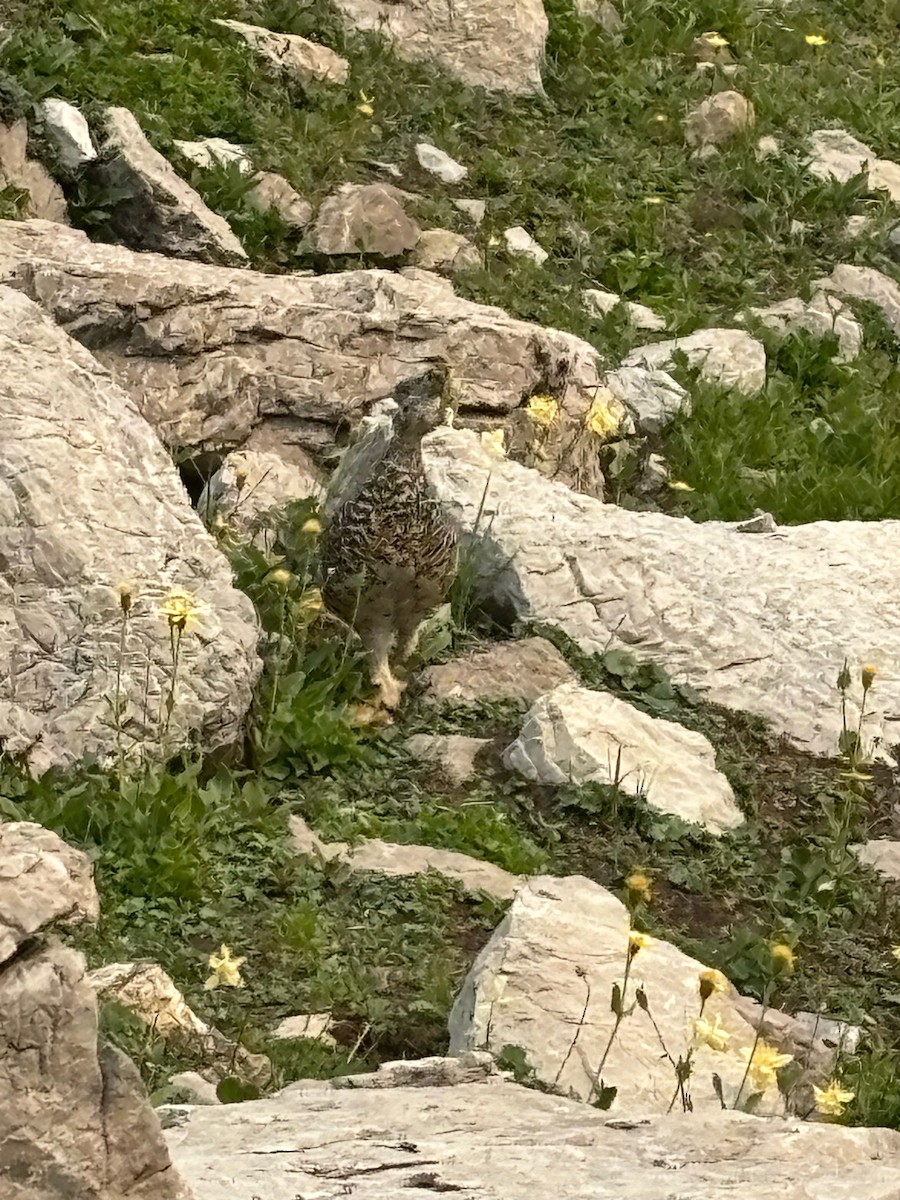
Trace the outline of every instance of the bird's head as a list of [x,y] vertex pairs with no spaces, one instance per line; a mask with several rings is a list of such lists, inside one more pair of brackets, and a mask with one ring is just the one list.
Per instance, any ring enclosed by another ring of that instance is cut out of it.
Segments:
[[455,404],[451,395],[449,370],[442,366],[435,366],[420,375],[403,381],[394,388],[393,397],[400,410],[395,419],[395,428],[400,436],[413,440],[418,440],[442,424],[449,423],[455,410]]

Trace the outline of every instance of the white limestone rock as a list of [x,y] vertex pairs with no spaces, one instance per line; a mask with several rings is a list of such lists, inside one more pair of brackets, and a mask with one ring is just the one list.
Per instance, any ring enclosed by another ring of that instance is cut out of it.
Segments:
[[685,122],[685,139],[688,145],[701,149],[708,146],[717,146],[752,127],[755,122],[754,106],[737,91],[730,90],[717,93],[701,103]]
[[818,337],[834,336],[838,343],[837,361],[848,362],[858,357],[861,349],[863,334],[860,324],[837,296],[825,290],[816,292],[808,303],[797,297],[793,297],[769,306],[749,308],[748,312],[765,326],[785,336],[799,329]]
[[88,124],[82,113],[73,105],[59,98],[48,98],[41,103],[40,112],[47,132],[56,149],[60,164],[66,170],[73,172],[97,158],[97,152],[93,144]]
[[[505,1046],[521,1046],[538,1079],[584,1101],[589,1097],[615,1021],[610,1002],[613,984],[622,985],[631,923],[627,907],[603,887],[585,878],[540,876],[526,882],[468,973],[449,1017],[451,1054],[483,1049],[498,1055]],[[713,1072],[720,1076],[726,1104],[732,1107],[739,1094],[745,1069],[740,1052],[751,1049],[756,1029],[737,1012],[733,987],[709,996],[703,1012],[707,1021],[718,1019],[730,1038],[724,1051],[695,1041],[693,1024],[700,1010],[699,986],[704,965],[665,941],[648,937],[646,946],[633,956],[623,1003],[633,1005],[637,987],[643,988],[660,1034],[640,1006],[623,1020],[603,1066],[603,1084],[618,1089],[609,1115],[640,1113],[643,1118],[667,1114],[677,1089],[673,1066],[661,1053],[660,1036],[674,1060],[694,1046],[694,1069],[689,1088],[695,1116],[722,1112],[712,1081]],[[758,1111],[783,1113],[783,1098],[773,1080],[765,1089]]]
[[408,195],[390,184],[345,184],[323,202],[318,213],[313,233],[314,246],[320,253],[337,254],[373,253],[386,257],[398,257],[415,248],[422,234],[418,225],[406,212],[404,205]]
[[432,735],[422,733],[408,738],[405,744],[408,751],[415,757],[423,761],[432,763],[443,772],[451,784],[456,785],[466,782],[476,774],[475,760],[480,752],[490,743],[489,739],[454,734],[444,735],[438,734]]
[[[0,741],[10,755],[21,755],[35,772],[81,759],[84,754],[153,756],[191,742],[210,749],[232,744],[241,729],[259,669],[256,619],[249,599],[234,588],[231,569],[198,520],[171,459],[147,422],[94,356],[60,330],[40,308],[18,292],[4,286],[0,290],[0,357],[4,363],[4,398],[0,410],[0,664]],[[159,604],[173,587],[189,591],[203,606],[199,628],[182,639],[181,666],[169,728],[163,731],[157,716],[171,683],[171,651]],[[118,585],[133,588],[125,651],[120,659],[122,616]],[[117,689],[121,711],[118,724],[110,714]],[[29,735],[29,720],[39,727]]]
[[303,229],[310,223],[313,213],[312,205],[300,195],[284,177],[276,173],[265,171],[257,173],[256,182],[247,194],[247,201],[256,209],[263,212],[274,210],[290,229]]
[[314,81],[340,85],[346,83],[349,72],[349,62],[327,47],[298,35],[276,32],[262,27],[231,19],[214,19],[214,24],[227,29],[241,37],[268,65],[293,77],[301,83]]
[[838,264],[829,276],[815,280],[813,286],[818,289],[850,299],[868,301],[881,310],[888,325],[896,334],[900,335],[900,284],[891,277],[874,268],[857,266],[852,264]]
[[636,329],[663,332],[667,327],[665,319],[643,304],[625,301],[618,294],[597,288],[582,289],[581,297],[587,311],[595,315],[604,316],[623,304],[628,320]]
[[482,702],[517,701],[531,705],[541,696],[564,684],[575,683],[575,673],[557,649],[547,639],[531,637],[513,641],[496,643],[444,663],[427,668],[421,679],[426,703],[441,705],[464,705]]
[[812,132],[809,143],[811,158],[808,170],[818,178],[846,183],[860,174],[866,174],[870,191],[887,191],[893,201],[900,201],[900,165],[890,160],[881,159],[866,145],[842,129],[822,129]]
[[450,7],[442,0],[425,0],[413,6],[384,0],[337,0],[337,8],[353,28],[385,36],[400,58],[430,63],[468,86],[518,95],[542,94],[541,67],[549,24],[541,0],[465,0]]
[[643,366],[650,369],[665,369],[672,366],[674,352],[679,351],[685,354],[690,365],[699,368],[702,376],[710,381],[746,394],[752,394],[762,389],[766,379],[766,357],[763,345],[744,330],[724,328],[710,328],[667,341],[647,344],[632,351],[623,362],[624,366]]
[[428,143],[423,142],[415,144],[415,154],[421,167],[444,182],[450,184],[455,184],[459,183],[468,176],[468,169],[442,150]]
[[561,686],[538,700],[529,713],[519,735],[504,754],[507,765],[529,779],[543,784],[588,783],[617,784],[625,793],[642,795],[651,807],[699,825],[718,836],[740,825],[744,820],[727,779],[716,767],[715,751],[707,738],[674,722],[648,715],[610,694],[570,684]]
[[538,265],[543,265],[550,256],[522,226],[515,226],[505,230],[503,235],[507,248],[511,253],[529,258]]
[[253,169],[253,163],[244,148],[221,138],[213,137],[197,141],[174,140],[174,145],[185,158],[204,169],[209,169],[221,165],[235,164],[242,174],[249,174]]
[[409,876],[434,871],[457,882],[473,894],[483,892],[498,899],[511,899],[522,882],[521,878],[491,863],[474,858],[464,853],[421,845],[388,843],[378,839],[363,839],[354,847],[342,842],[327,843],[322,841],[296,813],[289,818],[289,826],[294,847],[298,853],[328,861],[338,859],[345,862],[353,872],[370,872],[392,876]]
[[443,229],[424,230],[417,243],[413,257],[414,264],[424,269],[444,272],[451,274],[483,265],[481,255],[476,246],[464,235]]
[[900,1133],[883,1129],[852,1128],[795,1120],[764,1120],[741,1113],[708,1111],[652,1117],[636,1111],[629,1120],[485,1075],[472,1081],[445,1085],[433,1066],[425,1084],[408,1061],[384,1087],[374,1088],[358,1077],[295,1084],[272,1098],[220,1108],[167,1109],[169,1151],[199,1200],[297,1200],[298,1195],[326,1198],[352,1186],[354,1200],[425,1200],[437,1191],[486,1200],[729,1200],[737,1196],[752,1200],[895,1200],[900,1188]]
[[62,190],[41,163],[28,155],[28,126],[23,118],[8,125],[0,124],[0,190],[10,187],[23,194],[24,213],[25,217],[42,219],[64,225],[68,223],[67,205]]
[[150,144],[132,113],[124,108],[113,107],[106,110],[104,125],[105,134],[100,160],[90,168],[98,184],[109,191],[110,201],[105,229],[107,235],[134,249],[155,251],[175,257],[191,258],[202,262],[240,265],[247,261],[247,254],[225,219],[210,210],[198,193],[177,174],[169,162]]
[[[489,457],[473,432],[455,430],[432,433],[425,441],[426,467],[434,488],[467,533],[479,529],[473,550],[476,589],[526,622],[547,622],[562,629],[589,653],[617,647],[664,667],[675,681],[691,684],[715,703],[760,715],[799,745],[817,753],[834,755],[841,730],[840,706],[835,704],[835,680],[846,655],[853,671],[869,660],[875,647],[884,662],[900,662],[900,569],[894,549],[900,522],[824,522],[779,528],[776,534],[739,532],[735,526],[713,521],[700,524],[660,513],[633,512],[580,495],[514,462]],[[900,713],[900,680],[886,671],[870,694],[864,734],[888,747],[899,742],[895,714]],[[851,702],[848,719],[855,720],[858,710]]]
[[616,398],[625,405],[636,418],[641,430],[648,433],[656,433],[663,429],[676,415],[691,412],[691,402],[689,394],[667,372],[640,367],[622,367],[609,373],[606,378],[606,385]]
[[270,514],[289,502],[320,497],[323,489],[322,474],[309,457],[300,451],[301,459],[288,460],[282,454],[269,450],[241,449],[230,454],[205,486],[197,503],[197,511],[207,528],[224,533],[240,541],[249,541],[263,548],[271,548],[273,537]]

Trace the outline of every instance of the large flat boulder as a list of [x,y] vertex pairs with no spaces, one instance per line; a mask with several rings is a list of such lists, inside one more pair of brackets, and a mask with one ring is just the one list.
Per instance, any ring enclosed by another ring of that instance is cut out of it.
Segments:
[[434,62],[450,75],[466,84],[491,90],[525,95],[543,92],[540,71],[548,28],[548,21],[541,0],[463,0],[451,7],[439,0],[428,0],[416,5],[395,4],[387,0],[337,0],[337,7],[352,27],[386,36],[401,59]]
[[504,311],[458,298],[449,282],[427,271],[360,270],[313,277],[273,276],[182,261],[89,242],[83,233],[40,222],[0,222],[0,280],[30,295],[104,363],[166,442],[188,448],[240,444],[262,422],[289,428],[291,441],[315,452],[333,444],[335,426],[346,419],[357,420],[371,403],[436,360],[450,365],[460,396],[460,416],[509,413],[552,376],[562,407],[582,420],[602,379],[599,355],[589,344],[569,334],[511,318]]
[[[513,462],[491,459],[472,433],[461,430],[433,433],[426,442],[428,470],[437,491],[452,506],[465,530],[479,529],[481,589],[523,619],[556,624],[590,653],[617,646],[663,666],[676,681],[692,684],[714,702],[761,716],[800,746],[828,755],[836,751],[842,723],[835,681],[846,655],[853,669],[875,657],[876,663],[900,661],[900,569],[894,549],[900,522],[819,522],[766,533],[741,532],[737,526],[627,510],[579,495]],[[884,673],[870,693],[865,733],[888,747],[899,741],[896,714],[900,713],[900,680]],[[849,719],[854,720],[859,692],[852,693]]]
[[[38,306],[19,293],[3,286],[0,290],[0,355],[4,364],[4,397],[0,412],[0,664],[0,745],[38,771],[94,753],[105,755],[142,748],[150,754],[194,739],[208,748],[234,742],[248,708],[259,665],[256,652],[257,626],[250,601],[233,587],[230,567],[198,519],[168,455],[133,403],[95,358],[54,324]],[[200,625],[183,636],[171,718],[165,731],[160,713],[173,679],[168,625],[158,608],[172,589],[187,589],[203,607]],[[118,587],[131,588],[131,609],[122,646],[123,614]]]
[[[695,1112],[717,1112],[721,1106],[713,1084],[713,1073],[719,1076],[726,1105],[732,1108],[740,1095],[745,1102],[758,1087],[742,1083],[756,1030],[735,1002],[740,998],[731,986],[708,997],[702,1015],[728,1036],[727,1046],[718,1050],[694,1040],[694,1023],[700,1012],[700,975],[707,968],[669,943],[652,938],[632,957],[627,985],[624,975],[631,920],[625,905],[603,887],[585,878],[538,876],[522,884],[504,918],[471,967],[450,1015],[450,1053],[487,1051],[498,1057],[506,1046],[520,1047],[539,1081],[587,1101],[599,1083],[617,1089],[610,1111],[662,1115],[679,1106],[673,1063],[663,1055],[660,1038],[672,1060],[685,1057],[692,1047],[694,1070],[687,1089]],[[635,1003],[637,988],[643,988],[653,1020],[639,1006],[626,1016],[610,1046],[615,1022],[610,999],[615,983],[621,987],[625,1009]],[[762,1090],[759,1111],[784,1112],[784,1103],[773,1076]]]
[[814,1197],[854,1196],[874,1200],[895,1200],[900,1184],[900,1134],[893,1131],[760,1119],[740,1113],[701,1113],[625,1121],[567,1100],[493,1079],[444,1086],[415,1079],[413,1063],[401,1064],[409,1081],[374,1087],[361,1078],[293,1086],[266,1100],[236,1105],[170,1110],[168,1137],[172,1156],[194,1189],[196,1200],[234,1200],[264,1195],[267,1200],[297,1200],[297,1196],[334,1196],[351,1189],[356,1200],[424,1199],[439,1191],[486,1200],[726,1200],[739,1195],[750,1200],[810,1200]]
[[0,841],[0,928],[16,934],[0,940],[0,1143],[0,1193],[4,1200],[61,1200],[66,1197],[100,1200],[191,1200],[190,1193],[171,1165],[158,1122],[134,1065],[114,1048],[99,1046],[97,1003],[80,954],[40,931],[53,920],[74,921],[98,915],[88,856],[65,845],[54,833],[27,822],[3,826]]

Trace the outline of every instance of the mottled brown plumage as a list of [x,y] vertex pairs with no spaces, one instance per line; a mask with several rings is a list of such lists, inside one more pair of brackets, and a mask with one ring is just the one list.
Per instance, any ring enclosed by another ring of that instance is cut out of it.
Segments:
[[354,627],[370,656],[372,678],[378,688],[380,702],[387,710],[397,707],[404,687],[393,671],[412,654],[422,622],[444,601],[457,567],[457,536],[428,484],[421,454],[421,438],[443,421],[446,411],[446,373],[436,370],[398,387],[393,395],[401,409],[394,420],[394,434],[385,452],[351,496],[334,514],[326,528],[322,544],[326,604]]

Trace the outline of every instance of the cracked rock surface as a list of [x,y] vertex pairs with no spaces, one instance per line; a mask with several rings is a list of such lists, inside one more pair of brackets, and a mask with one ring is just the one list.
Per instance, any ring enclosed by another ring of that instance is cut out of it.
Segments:
[[[168,455],[136,408],[89,352],[54,325],[39,307],[9,288],[0,287],[0,354],[4,363],[4,396],[0,412],[0,728],[0,739],[8,753],[21,755],[35,772],[79,759],[86,753],[113,754],[119,741],[113,711],[119,660],[120,748],[125,755],[136,742],[152,753],[165,738],[158,713],[171,681],[171,654],[166,624],[157,607],[171,588],[188,589],[204,606],[202,624],[182,641],[182,663],[167,735],[180,744],[227,745],[237,736],[258,670],[256,621],[250,600],[234,588],[229,564],[201,525]],[[117,586],[124,583],[134,589],[123,653],[121,646],[122,616]]]
[[39,931],[54,918],[70,921],[97,917],[97,903],[88,856],[65,845],[56,835],[28,822],[0,826],[0,1092],[0,1197],[12,1200],[191,1200],[190,1192],[172,1167],[158,1122],[133,1063],[115,1049],[99,1047],[97,1005],[82,955]]
[[574,335],[514,319],[501,310],[458,298],[447,280],[423,270],[358,270],[314,277],[278,276],[182,261],[90,242],[83,233],[44,222],[0,222],[0,280],[27,294],[106,365],[166,442],[187,448],[237,446],[264,422],[286,428],[292,442],[312,452],[333,445],[335,425],[346,419],[359,420],[366,407],[435,360],[448,363],[458,380],[461,421],[474,414],[502,416],[521,404],[533,388],[552,382],[564,408],[581,421],[602,379],[599,354]]
[[[480,507],[481,588],[522,619],[548,622],[564,630],[589,653],[622,646],[639,659],[657,662],[677,681],[692,684],[714,703],[760,715],[800,746],[825,755],[835,752],[841,728],[840,708],[835,703],[835,680],[846,655],[853,670],[866,661],[900,661],[900,574],[894,549],[900,522],[819,522],[753,534],[721,522],[698,523],[661,514],[629,511],[579,495],[514,462],[491,459],[470,431],[438,431],[427,440],[427,466],[434,485],[468,531],[475,527]],[[885,676],[864,727],[867,738],[882,737],[884,747],[899,742],[900,681]]]
[[398,1086],[376,1089],[345,1080],[290,1088],[269,1099],[247,1104],[170,1111],[167,1135],[173,1158],[194,1189],[196,1200],[296,1200],[300,1196],[328,1200],[350,1194],[357,1200],[424,1200],[442,1190],[471,1200],[670,1200],[731,1200],[736,1194],[757,1200],[808,1200],[849,1196],[894,1200],[900,1187],[900,1134],[892,1131],[762,1120],[740,1113],[693,1114],[634,1120],[616,1118],[578,1103],[489,1077],[452,1086]]

